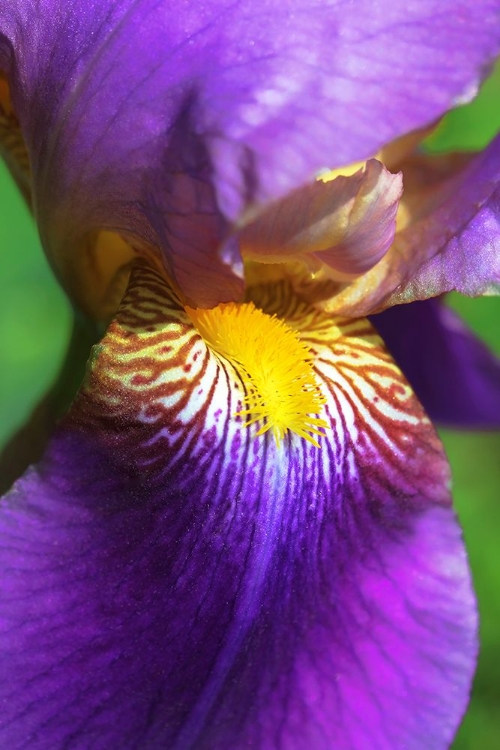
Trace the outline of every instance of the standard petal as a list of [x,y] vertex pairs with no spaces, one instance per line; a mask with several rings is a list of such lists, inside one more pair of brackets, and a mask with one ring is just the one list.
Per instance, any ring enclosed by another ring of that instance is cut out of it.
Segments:
[[63,746],[83,748],[236,748],[342,750],[447,748],[465,706],[475,659],[475,609],[460,531],[449,504],[447,466],[435,433],[367,321],[330,320],[291,296],[285,284],[253,291],[269,312],[283,313],[312,348],[330,425],[319,449],[294,436],[277,447],[269,434],[258,437],[232,414],[240,408],[243,392],[238,372],[209,350],[156,272],[140,270],[133,278],[117,318],[93,355],[85,386],[40,465],[19,481],[1,505],[1,746],[45,750]]
[[361,315],[379,311],[390,306],[429,298],[451,291],[456,291],[471,296],[500,293],[500,135],[484,152],[472,158],[463,156],[419,157],[399,165],[402,169],[405,189],[403,204],[407,203],[402,228],[396,235],[394,244],[381,261],[361,278],[341,288],[328,290],[335,298],[324,303],[328,309],[340,314]]
[[457,316],[437,298],[408,305],[395,306],[371,319],[432,420],[451,427],[477,429],[500,429],[500,360],[466,328]]
[[317,170],[370,157],[383,143],[429,122],[460,101],[472,97],[499,45],[497,0],[424,0],[410,4],[341,0],[305,2],[274,0],[264,3],[222,0],[192,4],[151,0],[109,0],[103,2],[44,0],[34,5],[26,0],[4,0],[0,12],[0,68],[7,72],[33,166],[36,208],[43,242],[73,296],[96,315],[103,314],[97,300],[88,300],[85,291],[109,283],[88,239],[97,229],[109,229],[141,238],[160,253],[168,271],[190,301],[205,306],[236,297],[242,289],[238,249],[227,242],[234,220],[311,180]]
[[335,278],[355,277],[367,271],[380,260],[393,242],[396,224],[396,214],[402,191],[402,179],[400,174],[392,175],[378,160],[370,159],[362,170],[350,176],[340,176],[329,182],[317,181],[293,192],[278,203],[273,204],[255,221],[250,223],[239,235],[240,244],[243,255],[255,261],[274,263],[300,260],[312,271],[323,269],[328,276]]

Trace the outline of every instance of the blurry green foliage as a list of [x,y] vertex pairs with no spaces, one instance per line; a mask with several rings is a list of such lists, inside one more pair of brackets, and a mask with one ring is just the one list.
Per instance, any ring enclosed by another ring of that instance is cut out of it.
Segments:
[[491,75],[483,85],[478,96],[468,104],[457,108],[446,115],[432,134],[426,140],[425,144],[427,149],[432,152],[440,152],[474,150],[479,150],[485,147],[500,130],[500,63],[497,63]]
[[66,349],[71,325],[70,307],[62,291],[56,283],[41,249],[34,223],[21,197],[17,192],[4,165],[0,162],[0,388],[0,448],[4,445],[9,435],[25,422],[34,406],[43,395],[57,375]]
[[[66,349],[71,326],[71,313],[69,305],[54,279],[41,250],[34,225],[4,168],[0,166],[0,447],[23,422],[57,375]],[[471,705],[453,750],[497,750],[500,745],[500,674],[498,670],[500,659],[500,434],[461,434],[445,431],[441,434],[453,468],[456,505],[463,525],[480,604],[482,651]],[[446,116],[436,131],[426,142],[427,150],[438,151],[482,148],[500,128],[500,65],[489,82],[485,84],[478,99]],[[500,297],[472,300],[450,295],[449,302],[489,344],[500,354]]]
[[497,750],[500,746],[500,675],[498,666],[500,662],[500,480],[500,437],[499,433],[461,434],[449,431],[441,431],[441,435],[452,466],[454,482],[454,500],[462,524],[478,599],[480,616],[480,656],[470,705],[452,750]]
[[[460,433],[442,430],[441,434],[453,471],[455,504],[462,524],[479,603],[481,652],[471,702],[462,726],[453,745],[453,750],[497,750],[500,746],[500,633],[500,433]],[[425,144],[427,150],[436,153],[457,150],[478,150],[484,148],[500,130],[500,64],[497,64],[491,76],[484,84],[477,98],[471,103],[458,108],[447,114]],[[496,353],[500,355],[500,296],[472,299],[453,294],[448,296],[448,302]]]

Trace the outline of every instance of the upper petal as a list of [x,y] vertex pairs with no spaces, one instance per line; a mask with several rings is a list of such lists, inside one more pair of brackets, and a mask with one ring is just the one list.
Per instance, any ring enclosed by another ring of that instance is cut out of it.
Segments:
[[157,273],[143,270],[135,272],[119,314],[93,356],[85,386],[40,465],[21,479],[1,506],[0,597],[1,693],[0,738],[4,746],[45,750],[65,746],[104,748],[256,748],[296,750],[439,749],[447,747],[466,702],[475,656],[475,610],[460,532],[449,505],[447,467],[439,441],[403,379],[367,321],[332,320],[306,306],[282,285],[252,290],[258,303],[287,317],[313,351],[329,424],[320,449],[293,437],[278,449],[269,435],[258,437],[234,418],[244,393],[239,371],[209,350]]
[[397,238],[395,250],[403,259],[404,269],[400,283],[390,296],[386,304],[396,304],[401,301],[420,299],[451,291],[456,291],[471,296],[500,293],[500,135],[483,153],[474,158],[468,166],[436,189],[436,195],[431,196],[432,209],[429,214],[410,226]]
[[[392,138],[431,121],[454,104],[473,95],[487,63],[498,51],[498,0],[481,0],[473,5],[466,0],[424,0],[410,4],[314,0],[309,2],[274,0],[269,3],[216,1],[196,3],[123,0],[88,2],[5,0],[0,11],[0,67],[7,71],[32,162],[35,184],[34,198],[44,244],[75,298],[99,315],[99,302],[89,302],[82,290],[99,284],[104,271],[92,251],[89,234],[104,227],[138,236],[159,250],[170,274],[192,301],[205,305],[236,297],[241,289],[239,255],[235,246],[218,251],[232,224],[248,209],[276,199],[312,178],[316,170],[364,159]],[[201,233],[209,236],[202,252],[196,239]],[[203,274],[210,267],[214,279],[204,284]],[[184,219],[187,213],[198,225],[197,231]]]
[[345,314],[356,315],[376,312],[392,305],[424,299],[454,290],[471,296],[500,293],[500,135],[484,152],[475,156],[416,157],[401,165],[408,209],[407,225],[397,232],[393,245],[381,261],[360,279],[340,289],[330,290],[334,297],[327,308]]
[[392,175],[378,160],[370,159],[362,170],[350,176],[340,176],[326,183],[320,180],[293,192],[279,202],[274,203],[253,222],[249,223],[238,236],[244,256],[257,261],[275,263],[299,260],[315,271],[322,269],[326,275],[335,278],[355,277],[370,269],[381,259],[394,240],[396,214],[402,191],[401,175]]

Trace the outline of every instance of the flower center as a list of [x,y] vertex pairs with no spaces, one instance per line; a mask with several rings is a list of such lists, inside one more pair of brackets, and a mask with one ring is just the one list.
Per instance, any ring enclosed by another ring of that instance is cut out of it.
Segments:
[[320,428],[326,428],[328,423],[316,416],[325,400],[320,393],[312,365],[312,353],[300,340],[298,333],[287,326],[285,322],[260,310],[252,303],[226,303],[209,310],[187,308],[187,312],[199,332],[206,342],[215,352],[231,362],[239,372],[246,389],[244,408],[234,416],[246,416],[246,427],[258,422],[264,422],[256,434],[261,435],[271,429],[278,447],[289,430],[316,446],[320,447],[313,435],[322,435]]

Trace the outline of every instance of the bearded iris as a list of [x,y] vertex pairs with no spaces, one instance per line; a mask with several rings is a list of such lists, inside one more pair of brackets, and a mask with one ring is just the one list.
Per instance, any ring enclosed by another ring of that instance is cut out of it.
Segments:
[[[5,747],[145,748],[440,748],[448,745],[465,706],[476,654],[476,618],[465,554],[449,499],[447,465],[434,428],[364,314],[456,289],[473,295],[496,290],[500,279],[498,236],[498,141],[476,159],[431,161],[411,153],[418,136],[385,144],[436,119],[447,107],[472,94],[498,47],[497,3],[425,3],[403,8],[367,3],[166,3],[150,0],[89,3],[8,1],[0,11],[0,68],[4,72],[3,147],[21,186],[30,196],[46,250],[70,295],[89,316],[109,322],[106,334],[92,352],[82,388],[39,463],[20,478],[2,502],[1,738]],[[485,377],[491,389],[499,373],[492,365]],[[442,333],[439,314],[432,314],[434,332]],[[362,159],[361,169],[342,167]]]

